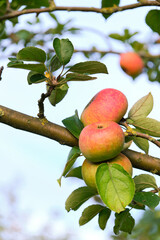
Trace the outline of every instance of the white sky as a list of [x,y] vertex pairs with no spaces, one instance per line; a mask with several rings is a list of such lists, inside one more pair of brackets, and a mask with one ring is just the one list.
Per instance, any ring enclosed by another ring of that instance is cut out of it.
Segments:
[[[0,141],[1,157],[0,180],[0,185],[12,182],[15,179],[21,182],[19,194],[20,198],[20,207],[24,210],[30,209],[34,216],[30,225],[33,230],[36,230],[37,221],[45,219],[47,212],[51,209],[55,210],[59,209],[63,216],[63,223],[61,221],[56,224],[67,224],[69,231],[80,234],[79,237],[84,240],[89,237],[102,239],[106,239],[106,232],[104,233],[98,229],[97,219],[83,227],[79,228],[78,221],[81,211],[67,213],[64,208],[65,200],[76,187],[81,186],[81,181],[75,182],[63,179],[61,188],[59,188],[56,180],[61,174],[70,148],[66,146],[62,146],[55,142],[46,138],[14,129],[3,124],[0,124],[0,128],[1,136]],[[98,80],[82,83],[71,83],[68,94],[64,100],[54,108],[46,101],[45,104],[45,114],[48,120],[61,124],[63,119],[74,114],[75,108],[80,113],[91,98],[101,89],[110,87],[118,89],[126,95],[129,103],[129,108],[139,99],[151,92],[154,98],[154,108],[150,116],[158,120],[160,119],[160,113],[159,104],[160,100],[159,89],[159,83],[151,83],[147,80],[147,76],[143,74],[134,81],[121,70],[119,64],[119,57],[114,55],[108,55],[101,60],[108,67],[109,75],[98,74]],[[0,83],[0,104],[16,110],[33,116],[37,116],[37,101],[40,97],[40,94],[45,91],[45,85],[43,84],[28,86],[26,78],[28,71],[19,70],[6,68],[7,60],[3,61],[1,59],[0,64],[4,66],[3,79]],[[67,13],[61,12],[55,14],[62,20],[73,18],[75,26],[89,27],[94,28],[106,34],[117,32],[122,33],[124,28],[130,28],[131,32],[140,31],[139,38],[149,42],[154,35],[150,34],[150,29],[145,25],[144,21],[148,8],[143,8],[124,12],[112,15],[106,22],[100,14],[72,12]],[[76,49],[87,49],[94,45],[100,49],[108,49],[108,44],[99,36],[91,32],[85,31],[80,35],[76,36],[68,35]],[[99,1],[72,1],[61,1],[56,0],[56,5],[81,6],[99,6]],[[77,54],[73,57],[72,64],[77,63],[79,61],[85,61],[81,54]],[[151,144],[150,154],[159,157],[159,149]],[[124,50],[116,41],[112,41],[113,49]],[[52,23],[46,21],[46,17],[41,16],[44,20],[44,27]],[[128,3],[128,1],[122,1],[123,4]],[[160,180],[157,178],[158,182],[160,186]],[[83,159],[79,159],[80,164]],[[134,171],[135,175],[139,171]],[[78,235],[76,235],[76,239],[78,240]],[[129,1],[131,3],[136,1]]]

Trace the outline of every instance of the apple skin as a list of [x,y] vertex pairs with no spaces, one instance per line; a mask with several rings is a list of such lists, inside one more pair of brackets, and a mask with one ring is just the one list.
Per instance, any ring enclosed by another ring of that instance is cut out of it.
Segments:
[[124,169],[125,170],[132,176],[132,165],[130,161],[124,154],[120,153],[120,154],[111,160],[102,162],[102,163],[93,163],[85,159],[82,165],[81,172],[82,170],[82,175],[83,179],[88,186],[96,190],[97,190],[96,184],[96,180],[95,177],[97,169],[100,165],[100,164],[104,163],[108,164],[112,164],[115,163],[121,165]]
[[111,121],[106,121],[104,122],[95,123],[85,126],[87,127],[84,127],[80,134],[79,139],[79,147],[81,151],[85,158],[86,158],[92,162],[100,162],[105,160],[110,159],[116,156],[122,151],[124,143],[125,137],[123,131],[119,125],[115,122]]
[[81,120],[85,127],[86,126],[93,123],[103,121],[114,121],[118,123],[122,118],[126,112],[128,107],[128,102],[126,97],[121,91],[114,89],[110,88],[106,88],[97,93],[91,100],[88,104],[83,111],[81,115]]
[[137,53],[133,52],[126,52],[128,53],[124,53],[120,54],[120,65],[124,72],[125,72],[129,75],[133,77],[135,77],[139,75],[142,71],[144,67],[144,65],[143,61],[139,55]]

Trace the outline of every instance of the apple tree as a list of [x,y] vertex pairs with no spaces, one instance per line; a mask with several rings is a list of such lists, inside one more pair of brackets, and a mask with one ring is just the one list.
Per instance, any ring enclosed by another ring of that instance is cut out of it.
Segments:
[[[84,184],[81,168],[82,166],[75,167],[76,160],[83,155],[79,147],[79,137],[85,126],[76,109],[73,115],[63,119],[61,126],[49,121],[45,115],[45,102],[47,98],[53,107],[57,107],[58,103],[65,100],[65,97],[69,91],[69,82],[86,81],[91,81],[96,79],[98,74],[108,74],[107,66],[100,60],[108,54],[116,54],[121,57],[120,65],[129,78],[132,77],[134,81],[141,73],[145,74],[150,82],[160,82],[160,53],[153,54],[151,50],[155,47],[158,48],[160,43],[160,1],[136,1],[132,4],[122,5],[120,0],[102,0],[99,8],[95,7],[57,6],[53,0],[30,1],[6,0],[1,0],[0,5],[0,40],[1,54],[4,56],[10,55],[8,59],[8,68],[14,68],[16,74],[19,68],[29,72],[26,80],[31,87],[35,84],[40,84],[42,83],[46,85],[46,92],[42,93],[38,101],[38,110],[35,116],[30,116],[20,112],[15,111],[4,106],[0,106],[0,122],[9,126],[43,136],[67,146],[71,147],[66,163],[64,163],[64,169],[58,181],[61,186],[61,179],[70,177],[82,179]],[[160,175],[160,159],[154,156],[148,155],[150,141],[160,149],[160,122],[156,119],[148,117],[153,108],[153,97],[150,92],[145,96],[143,96],[139,99],[135,99],[135,103],[117,123],[123,131],[125,142],[121,151],[131,162],[133,167],[149,172],[134,176],[131,176],[123,167],[116,163],[111,165],[104,163],[100,164],[96,171],[96,190],[86,185],[74,190],[69,196],[65,203],[65,207],[68,212],[72,210],[76,211],[90,198],[99,199],[95,203],[82,210],[82,214],[79,220],[79,224],[83,225],[87,223],[98,214],[98,224],[100,229],[104,230],[113,211],[116,219],[113,228],[115,234],[119,234],[120,231],[124,232],[131,233],[135,223],[132,213],[132,209],[144,210],[147,208],[154,209],[159,203],[159,187],[156,182],[154,175]],[[70,39],[63,36],[68,33],[77,36],[83,29],[77,28],[71,20],[64,22],[56,17],[56,11],[62,12],[89,12],[98,14],[107,21],[112,19],[112,15],[121,12],[133,11],[131,9],[141,9],[146,7],[150,8],[144,21],[156,35],[156,40],[148,44],[147,42],[140,42],[137,37],[137,32],[132,32],[132,26],[121,34],[114,32],[108,35],[107,38],[118,42],[122,45],[129,45],[130,52],[125,53],[114,50],[99,50],[93,46],[91,49],[83,50],[75,49]],[[43,25],[39,16],[43,15],[44,13],[48,13],[48,18],[55,23],[55,27],[46,29],[38,32],[33,26],[39,25]],[[86,59],[82,62],[76,62],[70,66],[70,61],[76,52],[82,52]],[[28,16],[25,26],[31,26],[32,30],[17,27],[20,21],[22,15]],[[140,152],[132,150],[132,141],[138,146]],[[36,17],[34,21],[29,20],[29,15],[35,13]],[[0,72],[0,77],[3,81],[3,72],[5,69],[1,65]],[[94,54],[98,54],[98,62],[93,59]],[[52,48],[50,48],[48,42],[52,42]],[[8,25],[13,27],[9,30]]]

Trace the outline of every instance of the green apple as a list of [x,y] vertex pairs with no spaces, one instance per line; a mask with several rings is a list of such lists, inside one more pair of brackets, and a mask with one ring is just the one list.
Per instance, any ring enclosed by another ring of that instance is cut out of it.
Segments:
[[[85,159],[82,165],[81,172],[82,170],[82,175],[83,179],[88,186],[96,190],[97,189],[96,185],[96,181],[95,177],[97,169],[102,163],[94,163],[89,161],[86,159]],[[117,164],[121,165],[124,169],[125,170],[132,176],[132,165],[130,161],[124,154],[120,153],[119,155],[114,158],[110,160],[104,161],[103,163],[110,164],[116,163]]]
[[120,54],[120,65],[123,70],[129,75],[133,77],[135,77],[139,75],[142,71],[144,67],[144,65],[143,61],[139,55],[137,53],[133,52],[128,52]]
[[88,104],[83,111],[81,115],[81,121],[83,122],[84,126],[97,122],[110,121],[114,121],[118,123],[122,118],[126,112],[128,107],[128,102],[126,97],[121,91],[114,89],[110,88],[108,88],[102,90],[96,94]]
[[107,121],[103,122],[95,123],[85,126],[87,127],[84,127],[80,134],[79,139],[79,147],[81,151],[85,158],[86,158],[92,162],[100,162],[109,159],[113,158],[119,154],[122,151],[125,139],[123,131],[120,126],[116,122],[110,121]]

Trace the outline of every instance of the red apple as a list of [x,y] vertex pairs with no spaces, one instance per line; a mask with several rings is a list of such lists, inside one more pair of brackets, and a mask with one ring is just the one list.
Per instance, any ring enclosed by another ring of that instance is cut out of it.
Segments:
[[126,112],[128,107],[128,104],[126,96],[121,92],[118,90],[110,88],[108,88],[102,90],[96,94],[88,104],[83,111],[81,115],[81,120],[85,126],[96,122],[111,121],[119,122],[122,118]]
[[[93,163],[85,159],[82,165],[82,170],[81,168],[82,174],[83,179],[88,186],[96,190],[97,189],[96,185],[96,181],[95,177],[97,169],[101,163]],[[130,161],[124,154],[121,153],[113,159],[108,161],[103,162],[103,163],[110,164],[116,163],[120,165],[132,176],[132,165]]]
[[110,159],[118,155],[121,151],[123,147],[124,143],[124,138],[125,140],[124,134],[121,128],[116,122],[110,121],[106,121],[104,122],[94,123],[84,127],[80,134],[79,139],[79,146],[82,153],[87,159],[93,162],[100,162],[105,160]]
[[128,53],[124,53],[120,54],[120,65],[123,70],[129,75],[133,77],[135,77],[139,75],[142,71],[144,67],[144,65],[143,61],[139,55],[137,53],[133,52],[126,52]]

